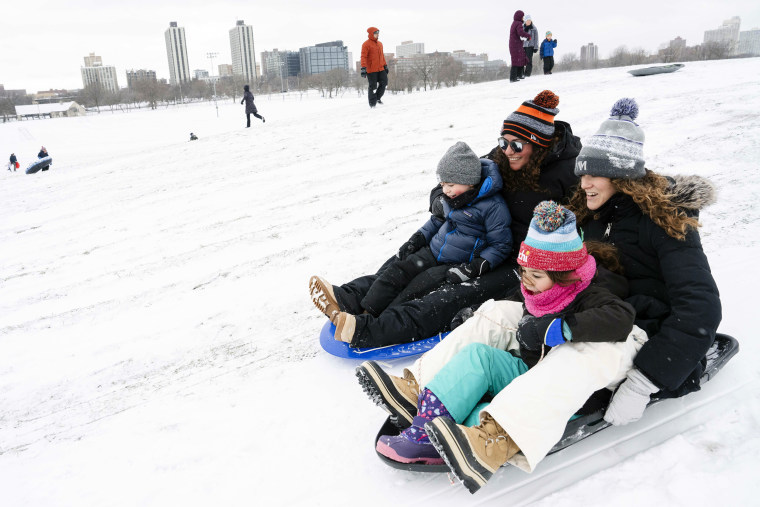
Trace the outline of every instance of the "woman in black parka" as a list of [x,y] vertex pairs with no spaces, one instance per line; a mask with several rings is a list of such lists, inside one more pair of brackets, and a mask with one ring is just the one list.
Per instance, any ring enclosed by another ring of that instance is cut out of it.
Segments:
[[[504,298],[520,284],[515,272],[517,252],[513,252],[510,258],[494,270],[461,284],[440,286],[448,266],[435,267],[418,276],[400,296],[378,318],[362,313],[360,302],[378,275],[367,275],[340,286],[331,284],[319,277],[312,277],[310,284],[311,297],[317,307],[330,318],[337,310],[355,314],[355,330],[350,345],[354,347],[376,347],[418,341],[449,330],[453,319],[461,309],[477,305],[489,299]],[[575,159],[581,147],[580,140],[573,134],[569,124],[553,120],[558,111],[559,97],[546,89],[531,100],[526,101],[504,121],[498,146],[485,156],[498,164],[504,183],[504,196],[512,216],[513,245],[519,245],[525,237],[536,205],[547,199],[566,204],[578,179],[573,173]],[[431,213],[437,210],[440,187],[436,187],[431,194]]]
[[581,177],[581,187],[570,203],[587,240],[600,240],[617,246],[632,296],[625,300],[636,308],[636,325],[646,331],[649,339],[634,359],[634,368],[615,395],[605,417],[612,424],[624,424],[638,418],[654,393],[658,397],[677,397],[699,389],[699,379],[704,369],[706,353],[713,342],[721,319],[721,305],[718,290],[702,247],[697,229],[698,210],[714,201],[714,190],[708,181],[701,177],[667,178],[645,169],[641,150],[643,134],[633,121],[638,113],[638,107],[632,99],[622,99],[613,107],[612,115],[586,143],[577,160],[575,174]]
[[245,103],[245,111],[247,120],[247,124],[246,128],[250,128],[250,116],[252,115],[262,120],[262,122],[265,122],[265,118],[258,114],[257,108],[254,102],[254,97],[250,89],[249,85],[244,85],[244,94],[242,99],[241,104]]

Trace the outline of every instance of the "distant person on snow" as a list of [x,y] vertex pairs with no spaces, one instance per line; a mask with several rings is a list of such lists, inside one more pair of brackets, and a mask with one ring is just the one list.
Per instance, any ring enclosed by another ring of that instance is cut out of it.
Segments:
[[516,82],[520,79],[523,79],[523,68],[526,64],[526,58],[522,40],[521,38],[531,39],[531,35],[523,29],[523,19],[524,15],[523,11],[519,10],[515,12],[509,34],[509,48],[511,60],[510,82]]
[[245,111],[247,119],[247,123],[246,128],[250,128],[250,116],[251,114],[265,122],[265,118],[263,116],[259,115],[256,107],[254,103],[254,97],[250,90],[249,85],[244,85],[244,95],[241,104],[245,103]]
[[538,41],[538,31],[530,15],[525,15],[524,22],[524,29],[531,37],[523,42],[523,47],[526,58],[526,63],[524,71],[524,76],[527,77],[531,76],[532,70],[532,62],[533,54],[537,51],[539,42]]
[[16,163],[17,165],[17,158],[13,152],[10,156],[10,161],[8,169],[9,171],[13,170],[15,172],[17,168]]
[[552,74],[552,70],[554,65],[554,49],[557,45],[557,40],[552,38],[552,32],[547,30],[545,40],[541,44],[539,51],[539,57],[543,62],[543,66],[544,74]]
[[198,138],[195,134],[191,132],[190,135],[190,141],[193,141],[198,139]]
[[[38,159],[42,159],[46,157],[50,157],[45,147],[43,146],[42,146],[40,151],[38,154]],[[49,169],[50,165],[46,165],[39,170],[44,171],[45,171]]]
[[361,54],[361,77],[368,79],[368,96],[369,106],[373,109],[378,103],[383,104],[381,99],[384,94],[388,81],[388,68],[384,56],[382,43],[378,41],[379,35],[379,29],[375,27],[367,28],[368,38],[362,45]]
[[[475,280],[499,265],[509,257],[512,245],[511,218],[506,202],[501,194],[503,184],[498,166],[490,160],[480,159],[466,143],[458,142],[448,149],[438,164],[437,174],[444,196],[442,217],[434,215],[401,246],[396,257],[371,284],[360,303],[363,312],[377,317],[403,293],[418,274],[440,265],[450,265],[449,269],[441,274],[441,281],[458,284]],[[335,339],[351,344],[355,336],[356,316],[340,309],[339,305],[332,303],[335,294],[330,294],[318,308],[326,314],[336,326]],[[320,277],[314,275],[310,281],[312,297],[317,293],[329,294],[332,286]]]

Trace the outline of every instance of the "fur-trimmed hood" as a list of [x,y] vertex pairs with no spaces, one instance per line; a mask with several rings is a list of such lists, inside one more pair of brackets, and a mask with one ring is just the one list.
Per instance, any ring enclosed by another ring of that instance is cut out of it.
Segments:
[[672,201],[680,207],[689,210],[700,210],[716,202],[717,200],[717,192],[716,188],[712,182],[706,178],[696,175],[678,175],[666,177],[671,182],[668,192],[671,196]]

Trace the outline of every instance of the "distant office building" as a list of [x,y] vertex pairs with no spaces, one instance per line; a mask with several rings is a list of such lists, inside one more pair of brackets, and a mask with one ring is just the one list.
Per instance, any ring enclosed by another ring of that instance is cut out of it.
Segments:
[[598,47],[594,43],[590,43],[581,47],[580,58],[581,64],[586,65],[590,65],[595,64],[598,60]]
[[195,69],[197,70],[193,70],[193,75],[194,79],[205,79],[209,77],[209,73],[207,70],[199,69]]
[[238,75],[242,75],[250,84],[254,84],[257,76],[257,68],[252,25],[244,25],[244,20],[238,20],[235,27],[229,31],[232,60],[233,74]]
[[396,56],[399,58],[406,58],[411,57],[414,55],[419,55],[424,54],[424,43],[415,43],[412,41],[405,41],[400,44],[396,46]]
[[225,77],[234,75],[233,74],[232,64],[219,64],[218,67],[218,73],[220,77]]
[[96,56],[94,53],[90,53],[89,56],[85,56],[84,59],[85,63],[85,67],[91,67],[102,66],[102,59],[100,56]]
[[191,81],[190,69],[187,54],[187,47],[184,27],[178,27],[176,22],[170,22],[170,26],[165,32],[165,38],[167,55],[170,74],[170,83],[172,86]]
[[342,40],[317,44],[314,46],[305,47],[299,49],[300,63],[300,67],[302,75],[311,75],[320,74],[335,69],[340,69],[349,70],[348,51]]
[[658,49],[658,55],[664,58],[671,58],[678,59],[685,53],[686,49],[686,40],[678,36],[672,40],[665,44],[662,44]]
[[737,54],[741,20],[737,15],[723,22],[724,23],[719,28],[712,30],[708,30],[704,32],[704,43],[712,43],[727,44],[729,49],[729,54],[732,55]]
[[300,53],[295,51],[283,50],[279,50],[276,48],[272,51],[266,51],[261,53],[261,57],[262,75],[270,75],[297,76],[300,72]]
[[126,73],[127,81],[127,85],[130,90],[133,90],[136,84],[141,81],[151,81],[156,82],[157,80],[156,72],[152,70],[139,69],[141,70],[127,70]]
[[[394,67],[397,72],[413,72],[420,63],[419,58],[427,58],[428,60],[440,58],[442,59],[453,55],[452,53],[446,52],[437,52],[426,54],[416,54],[409,57],[399,58],[394,58]],[[386,61],[392,60],[394,55],[385,53]]]
[[751,30],[740,32],[738,44],[738,54],[760,56],[760,29],[755,28]]
[[84,57],[85,66],[81,68],[82,79],[84,88],[94,85],[100,86],[106,90],[115,93],[119,90],[115,67],[111,66],[103,66],[101,57],[95,55],[91,52],[89,56]]

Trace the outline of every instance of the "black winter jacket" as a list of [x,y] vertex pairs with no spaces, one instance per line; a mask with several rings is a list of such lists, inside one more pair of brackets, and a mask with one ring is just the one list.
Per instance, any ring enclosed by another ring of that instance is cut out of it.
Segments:
[[[634,365],[663,390],[658,397],[677,397],[699,389],[699,378],[703,371],[706,353],[713,341],[721,318],[721,306],[718,289],[714,280],[697,231],[691,230],[683,241],[674,239],[641,212],[630,196],[618,192],[600,208],[591,220],[582,225],[585,239],[613,243],[619,251],[631,294],[626,300],[636,309],[636,324],[648,333],[649,340],[642,348],[634,360]],[[713,199],[712,186],[703,177],[677,178],[670,190],[684,207],[697,213],[698,209]]]

